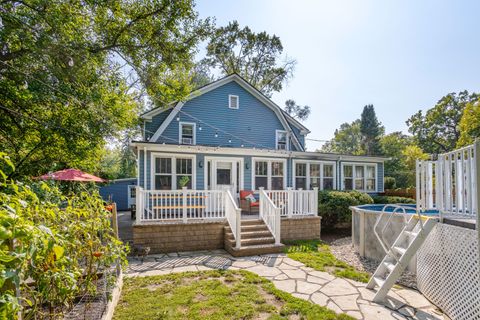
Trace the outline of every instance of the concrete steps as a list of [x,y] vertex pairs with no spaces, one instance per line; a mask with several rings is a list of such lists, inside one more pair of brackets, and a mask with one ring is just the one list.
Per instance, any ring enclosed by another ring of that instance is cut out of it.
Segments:
[[284,244],[275,245],[275,240],[268,228],[261,219],[252,219],[250,220],[242,220],[241,225],[241,244],[240,249],[235,249],[236,242],[232,232],[228,224],[224,229],[224,241],[225,249],[232,255],[237,257],[242,256],[247,256],[274,253],[279,253],[283,252]]

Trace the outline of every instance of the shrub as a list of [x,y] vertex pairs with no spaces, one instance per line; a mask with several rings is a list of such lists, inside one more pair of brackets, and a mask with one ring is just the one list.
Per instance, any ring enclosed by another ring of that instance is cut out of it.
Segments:
[[387,189],[395,189],[396,187],[396,179],[393,177],[385,177],[384,180],[384,188]]
[[343,191],[320,191],[318,199],[319,199],[318,213],[322,218],[322,227],[331,228],[340,223],[347,223],[351,222],[351,212],[349,208],[350,206],[354,206],[362,204],[373,203],[373,199],[369,195],[354,191],[345,192]]
[[358,200],[359,204],[373,204],[374,202],[371,196],[365,193],[364,193],[357,191],[348,191],[348,193],[356,199]]
[[373,200],[375,204],[394,204],[399,203],[410,204],[414,204],[417,202],[413,199],[404,197],[394,196],[372,196]]

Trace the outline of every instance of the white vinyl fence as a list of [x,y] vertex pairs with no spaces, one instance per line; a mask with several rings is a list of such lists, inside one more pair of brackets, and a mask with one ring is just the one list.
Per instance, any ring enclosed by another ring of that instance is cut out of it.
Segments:
[[293,190],[291,187],[286,190],[265,190],[266,193],[273,202],[280,210],[280,215],[284,217],[288,217],[308,215],[317,215],[318,211],[318,188],[314,188],[313,190]]
[[280,230],[281,226],[280,222],[281,216],[280,217],[281,209],[276,206],[272,200],[264,190],[261,187],[259,191],[260,197],[260,204],[259,213],[260,217],[264,222],[275,239],[275,244],[280,244]]

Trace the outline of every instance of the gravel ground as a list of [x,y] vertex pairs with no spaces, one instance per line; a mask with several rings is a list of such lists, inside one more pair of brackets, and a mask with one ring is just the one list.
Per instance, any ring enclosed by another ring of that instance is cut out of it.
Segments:
[[[338,239],[330,243],[330,247],[331,251],[338,259],[343,261],[353,266],[358,270],[367,272],[373,274],[380,263],[370,258],[361,257],[353,250],[352,245],[352,241],[351,237],[346,237],[344,238]],[[402,275],[402,277],[396,282],[399,284],[410,288],[417,289],[416,282],[416,276],[406,270]]]

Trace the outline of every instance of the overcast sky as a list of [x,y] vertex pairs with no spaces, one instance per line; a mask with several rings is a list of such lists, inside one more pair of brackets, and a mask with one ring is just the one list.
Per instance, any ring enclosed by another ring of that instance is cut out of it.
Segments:
[[[294,76],[282,92],[274,94],[273,99],[282,108],[286,99],[293,98],[298,104],[311,106],[312,114],[304,124],[312,131],[308,138],[323,139],[332,139],[334,130],[344,122],[351,122],[359,117],[364,105],[374,104],[379,120],[385,125],[387,133],[394,131],[408,131],[404,121],[418,110],[431,108],[444,94],[466,90],[480,92],[480,1],[444,1],[438,0],[396,1],[390,0],[366,1],[354,0],[350,1],[258,0],[197,0],[197,9],[202,17],[215,17],[218,25],[226,25],[229,21],[238,20],[241,26],[247,25],[256,32],[265,31],[279,36],[284,46],[284,53],[298,61]],[[319,143],[307,141],[307,149],[312,150],[319,147]]]

